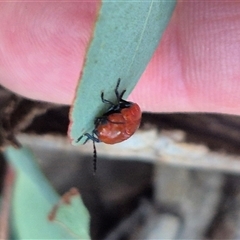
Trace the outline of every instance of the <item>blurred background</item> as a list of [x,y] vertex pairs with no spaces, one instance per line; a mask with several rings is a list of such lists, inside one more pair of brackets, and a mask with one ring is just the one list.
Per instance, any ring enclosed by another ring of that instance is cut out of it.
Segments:
[[[113,145],[97,144],[97,172],[93,176],[93,150],[91,141],[84,146],[72,147],[67,138],[68,118],[69,107],[46,103],[27,100],[0,87],[1,134],[0,143],[2,148],[10,144],[16,146],[20,143],[31,148],[37,157],[42,170],[61,196],[72,187],[77,187],[91,215],[91,235],[93,239],[115,240],[154,239],[240,239],[240,117],[227,115],[205,114],[154,114],[144,113],[140,129],[132,138],[120,144]],[[5,159],[0,155],[0,186],[2,191],[6,167]]]

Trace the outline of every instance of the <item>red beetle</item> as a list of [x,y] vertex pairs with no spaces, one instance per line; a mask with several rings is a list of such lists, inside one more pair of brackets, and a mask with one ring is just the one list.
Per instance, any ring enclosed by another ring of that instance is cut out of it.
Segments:
[[123,90],[120,95],[118,90],[120,83],[120,79],[119,77],[115,90],[117,100],[117,104],[105,99],[102,91],[101,98],[102,102],[110,105],[108,111],[101,116],[96,118],[95,123],[95,127],[91,134],[86,133],[77,139],[77,143],[81,140],[83,136],[87,137],[85,144],[89,139],[93,141],[94,153],[94,172],[96,169],[96,151],[95,142],[103,142],[107,144],[113,144],[121,142],[127,139],[132,136],[139,127],[141,120],[142,113],[140,108],[138,104],[126,101],[122,99],[123,96],[126,91],[127,90]]

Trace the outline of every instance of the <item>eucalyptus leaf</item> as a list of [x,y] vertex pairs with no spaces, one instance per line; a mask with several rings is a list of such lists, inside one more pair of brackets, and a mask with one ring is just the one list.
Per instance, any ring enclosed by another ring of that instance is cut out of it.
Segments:
[[[64,227],[68,232],[77,237],[81,239],[90,239],[89,232],[89,214],[84,205],[79,193],[77,189],[73,188],[68,191],[70,192],[65,193],[59,203],[54,207],[51,215],[52,221],[57,223]],[[80,216],[88,216],[88,218],[81,219],[81,222],[80,220]]]
[[[89,239],[89,215],[82,201],[80,200],[73,206],[73,210],[65,215],[65,218],[62,218],[63,225],[61,225],[49,220],[50,213],[54,206],[59,201],[60,197],[55,191],[40,170],[31,151],[26,148],[16,149],[12,147],[8,147],[4,154],[7,160],[14,168],[17,176],[12,201],[12,224],[14,235],[16,235],[16,239]],[[72,219],[69,228],[74,228],[76,223],[79,228],[79,232],[82,234],[81,236],[72,234],[73,233],[63,226],[69,223],[68,219]],[[75,211],[81,214],[74,214]],[[80,208],[83,211],[79,211]]]
[[[161,37],[173,12],[175,5],[175,0],[170,0],[166,1],[160,0],[125,1],[111,0],[103,0],[95,27],[92,39],[85,57],[85,63],[80,77],[75,99],[73,106],[70,112],[70,118],[69,135],[72,141],[72,144],[77,145],[76,140],[85,133],[90,132],[94,129],[94,122],[95,118],[102,115],[110,105],[102,103],[100,95],[103,91],[105,98],[115,103],[116,99],[114,91],[118,78],[121,78],[119,91],[126,89],[125,98],[130,94],[146,67],[159,43]],[[83,137],[79,143],[84,143],[85,139]]]

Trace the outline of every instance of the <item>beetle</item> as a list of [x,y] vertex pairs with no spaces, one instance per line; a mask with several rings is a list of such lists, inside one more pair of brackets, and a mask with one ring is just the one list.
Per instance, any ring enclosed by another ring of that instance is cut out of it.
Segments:
[[108,110],[101,116],[96,118],[94,123],[95,127],[91,134],[90,133],[86,133],[79,137],[76,142],[78,142],[85,136],[87,137],[84,144],[89,140],[93,140],[94,158],[94,173],[96,170],[96,151],[95,142],[103,142],[107,144],[115,144],[126,140],[132,136],[139,127],[140,125],[142,114],[141,110],[138,104],[124,100],[123,96],[126,91],[127,90],[123,90],[120,94],[119,91],[119,87],[121,80],[119,77],[114,91],[117,99],[117,103],[116,104],[104,98],[104,92],[101,93],[101,98],[102,102],[109,105]]

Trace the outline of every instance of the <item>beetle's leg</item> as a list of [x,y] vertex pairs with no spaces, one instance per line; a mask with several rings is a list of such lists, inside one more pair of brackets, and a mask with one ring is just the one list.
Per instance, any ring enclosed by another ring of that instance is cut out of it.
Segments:
[[[117,82],[116,89],[115,87],[115,92],[118,102],[120,100],[119,93],[118,89],[120,84],[121,79],[119,78]],[[122,94],[121,93],[121,95],[122,95]]]
[[[77,144],[81,139],[82,139],[84,135],[80,136],[76,141]],[[88,140],[88,139],[87,138],[87,140]]]
[[123,99],[122,98],[124,94],[126,91],[127,90],[123,90],[123,91],[119,97],[118,101],[122,101]]
[[104,92],[102,92],[101,95],[101,99],[103,103],[106,103],[111,105],[112,106],[116,105],[115,104],[108,100],[104,98]]
[[100,142],[100,141],[97,137],[93,136],[96,135],[95,129],[92,133],[93,134],[86,133],[82,135],[82,136],[77,139],[76,143],[78,143],[85,135],[87,138],[84,143],[84,144],[89,140],[91,140],[95,142]]
[[118,90],[120,83],[121,79],[119,78],[115,89],[115,93],[117,98],[117,101],[120,102],[121,101],[123,96],[126,91],[127,90],[123,90],[119,96],[119,90]]
[[95,142],[100,142],[100,141],[95,135],[94,137],[94,133],[96,135],[95,131],[93,131],[92,134],[86,133],[83,135],[87,137],[86,142],[85,140],[84,144],[89,140],[91,140]]
[[[121,79],[119,78],[115,89],[116,99],[117,97],[117,102],[123,101],[122,100],[122,98],[124,94],[126,91],[127,90],[123,90],[121,94],[119,96],[119,92],[118,90],[120,83]],[[114,103],[104,98],[104,92],[102,92],[101,95],[101,99],[103,103],[106,103],[111,105],[111,107],[114,107],[115,105]]]

